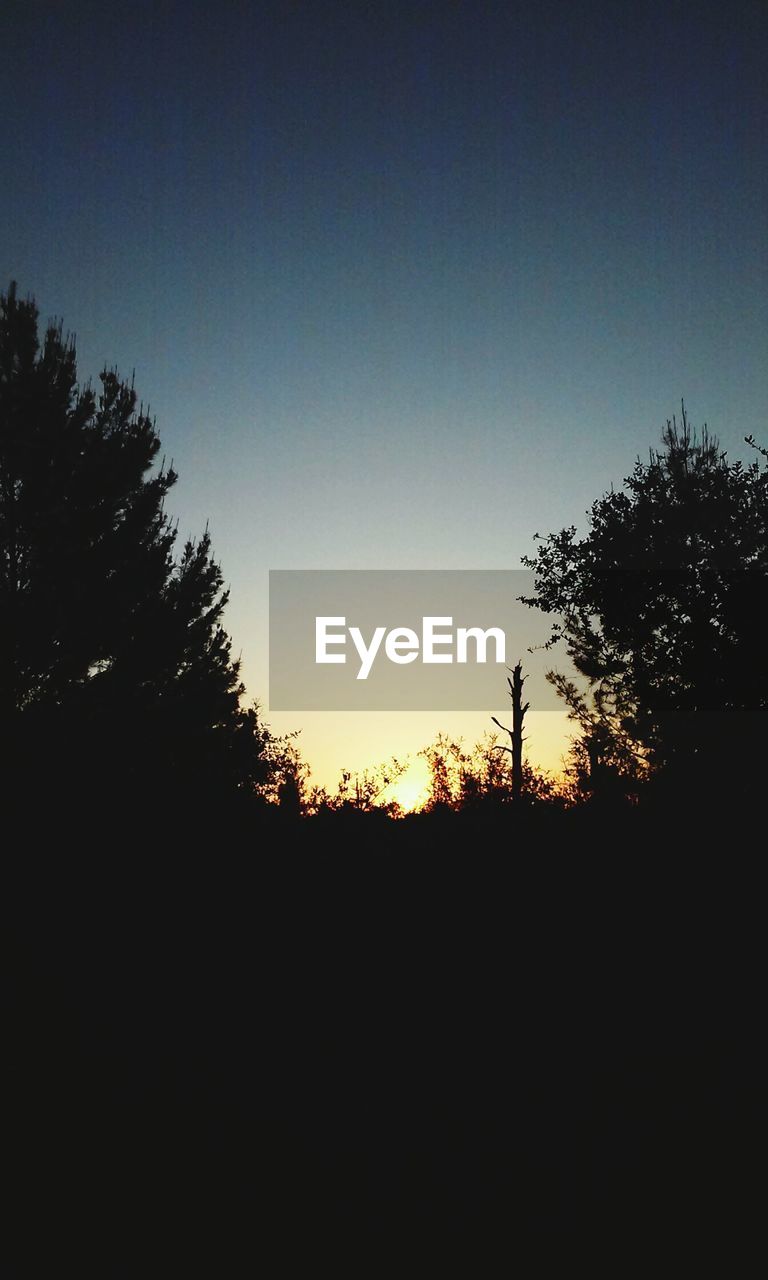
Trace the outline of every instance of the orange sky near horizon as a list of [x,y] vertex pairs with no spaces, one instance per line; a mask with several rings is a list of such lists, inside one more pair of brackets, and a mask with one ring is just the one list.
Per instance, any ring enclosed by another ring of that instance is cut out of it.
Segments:
[[[485,733],[499,732],[491,719],[492,714],[506,724],[510,714],[509,702],[486,713],[448,712],[276,712],[272,714],[265,708],[264,717],[273,732],[279,734],[300,730],[297,744],[302,756],[311,767],[310,782],[334,791],[344,770],[362,774],[395,757],[401,761],[409,760],[409,767],[389,793],[406,808],[416,807],[425,796],[428,777],[426,763],[419,753],[442,733],[453,739],[461,739],[468,750],[482,740]],[[564,712],[530,710],[525,719],[526,740],[523,753],[533,765],[552,774],[559,774],[573,728]]]

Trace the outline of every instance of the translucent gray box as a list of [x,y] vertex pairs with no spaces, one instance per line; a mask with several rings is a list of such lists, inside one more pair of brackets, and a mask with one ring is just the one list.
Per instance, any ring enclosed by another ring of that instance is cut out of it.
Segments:
[[[563,710],[544,674],[555,664],[555,655],[538,647],[549,633],[548,618],[520,602],[520,597],[533,594],[533,574],[527,571],[273,570],[269,576],[269,706],[275,711],[486,711],[505,707],[509,669],[522,659],[530,710]],[[385,630],[366,679],[359,676],[365,665],[357,646],[370,653],[376,628]],[[330,637],[320,648],[327,657],[344,656],[346,660],[318,662],[318,635]],[[410,628],[415,637],[389,633]],[[429,624],[428,619],[451,619],[449,623]],[[452,657],[452,661],[427,661],[431,657]],[[445,637],[429,645],[430,625],[434,637]],[[317,619],[345,620],[321,623]]]

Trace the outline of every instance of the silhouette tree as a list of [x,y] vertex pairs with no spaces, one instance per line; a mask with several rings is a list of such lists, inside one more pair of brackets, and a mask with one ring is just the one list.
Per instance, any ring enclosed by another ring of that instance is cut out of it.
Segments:
[[470,748],[466,747],[462,739],[453,739],[442,733],[419,753],[427,762],[430,772],[429,793],[423,809],[428,812],[496,810],[509,807],[513,800],[525,799],[527,804],[559,803],[560,797],[554,780],[524,760],[520,761],[519,790],[516,795],[515,781],[516,777],[511,750],[498,742],[498,735],[492,732],[484,734],[483,739]]
[[153,423],[134,392],[113,370],[100,374],[100,390],[78,386],[75,345],[52,323],[40,343],[35,301],[20,301],[13,284],[0,299],[0,728],[6,761],[6,782],[97,793],[156,787],[161,776],[176,789],[231,787],[248,790],[263,776],[268,734],[253,709],[243,710],[239,668],[221,620],[228,599],[207,529],[198,541],[188,541],[175,561],[176,530],[164,511],[165,498],[177,478],[173,469],[157,462],[161,446]]
[[408,769],[408,761],[394,757],[362,772],[343,770],[335,792],[331,793],[323,786],[313,786],[308,799],[308,808],[313,813],[358,813],[399,816],[402,811],[399,802],[387,793]]
[[570,680],[561,673],[550,671],[546,676],[567,706],[569,719],[578,727],[579,733],[572,740],[566,763],[564,791],[569,801],[576,804],[588,801],[600,804],[638,802],[648,775],[648,764],[642,749],[602,705],[599,688],[587,696]]
[[494,723],[505,732],[509,734],[511,746],[507,747],[499,745],[498,750],[510,753],[512,764],[512,797],[515,802],[519,802],[522,794],[523,776],[523,760],[522,751],[524,718],[531,704],[522,702],[523,685],[527,677],[522,676],[522,663],[518,662],[512,670],[512,678],[507,680],[510,695],[512,702],[512,727],[506,728],[495,716],[491,717]]
[[536,556],[523,561],[534,572],[535,594],[525,602],[555,617],[548,645],[562,639],[578,672],[586,678],[598,703],[601,735],[613,725],[616,751],[629,740],[641,753],[652,770],[679,785],[704,786],[710,797],[729,788],[750,789],[764,758],[765,711],[768,706],[768,668],[764,660],[764,623],[768,578],[768,469],[760,463],[730,462],[705,427],[700,439],[691,431],[684,406],[681,423],[667,422],[661,451],[651,451],[648,463],[638,462],[621,491],[611,490],[591,506],[588,535],[579,539],[573,526],[543,539]]
[[[470,760],[469,756],[463,749],[462,742],[453,740],[443,733],[439,733],[435,741],[421,750],[419,754],[426,760],[430,773],[429,794],[426,806],[430,811],[442,811],[458,807],[462,795],[465,791]],[[474,791],[474,781],[469,787]]]

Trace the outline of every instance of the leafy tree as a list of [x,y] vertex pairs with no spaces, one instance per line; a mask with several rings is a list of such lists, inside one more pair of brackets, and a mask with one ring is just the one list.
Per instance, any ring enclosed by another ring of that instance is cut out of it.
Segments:
[[430,774],[429,793],[425,807],[430,811],[438,811],[457,807],[458,798],[465,785],[466,771],[469,759],[461,741],[455,741],[440,733],[433,743],[422,749],[419,754],[426,760]]
[[160,780],[189,791],[200,786],[250,791],[263,777],[268,735],[254,711],[241,708],[243,688],[222,619],[228,596],[218,564],[212,558],[208,529],[198,541],[188,541],[175,560],[176,529],[165,513],[165,499],[177,478],[173,468],[158,463],[160,444],[153,421],[114,370],[101,373],[99,390],[78,385],[74,342],[52,323],[40,342],[36,303],[18,300],[14,284],[0,300],[0,731],[6,755],[6,781],[94,793],[156,788]]
[[[499,743],[497,733],[484,733],[482,740],[467,750],[462,739],[456,740],[442,733],[428,746],[419,753],[427,762],[430,772],[429,794],[424,806],[426,813],[452,810],[469,812],[509,806],[515,797],[514,770],[509,750]],[[528,805],[558,801],[557,787],[552,779],[523,759],[521,766],[520,797]]]
[[729,788],[750,789],[764,758],[765,711],[768,706],[768,667],[764,659],[764,622],[768,580],[768,470],[762,462],[731,462],[705,428],[700,438],[691,429],[683,406],[682,422],[667,422],[661,451],[652,451],[648,463],[639,461],[619,492],[612,489],[591,506],[587,536],[578,539],[574,526],[548,536],[525,564],[534,571],[535,594],[525,602],[554,617],[548,645],[562,640],[575,666],[592,690],[601,734],[612,728],[614,754],[630,745],[654,772],[676,785],[705,787],[709,796]]
[[271,736],[264,753],[269,776],[267,782],[261,787],[261,793],[269,802],[278,806],[282,814],[289,817],[298,817],[305,813],[308,805],[310,768],[301,753],[298,743],[299,731],[293,731],[281,736]]
[[315,814],[346,813],[359,813],[385,815],[398,818],[403,813],[399,802],[387,794],[408,768],[408,760],[399,760],[393,756],[388,760],[362,772],[342,771],[335,793],[330,793],[325,787],[317,786],[312,788],[308,801],[308,809]]
[[569,718],[577,727],[579,732],[572,740],[566,762],[563,792],[569,803],[595,802],[601,804],[634,803],[639,800],[648,777],[648,765],[644,752],[602,704],[599,690],[591,690],[591,696],[581,691],[574,682],[561,673],[550,671],[546,676],[566,704]]

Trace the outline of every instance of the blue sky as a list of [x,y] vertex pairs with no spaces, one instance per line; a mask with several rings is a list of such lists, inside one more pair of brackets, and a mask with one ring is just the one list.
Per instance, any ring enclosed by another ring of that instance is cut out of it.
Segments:
[[[231,592],[228,621],[251,696],[266,699],[266,613],[268,568],[515,568],[534,535],[583,521],[587,506],[658,442],[663,424],[684,398],[693,423],[706,421],[733,455],[744,455],[743,436],[768,437],[766,86],[768,82],[768,12],[763,4],[268,3],[134,3],[127,7],[11,0],[5,8],[2,71],[4,196],[0,204],[0,273],[76,332],[82,377],[114,364],[150,403],[166,453],[181,474],[171,504],[182,535],[209,528]],[[304,722],[304,747],[321,775],[426,742],[438,727],[426,717],[324,718],[316,713]],[[555,759],[551,718],[538,736],[548,763]]]

